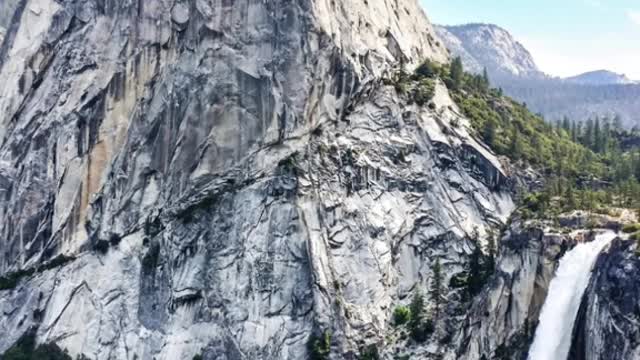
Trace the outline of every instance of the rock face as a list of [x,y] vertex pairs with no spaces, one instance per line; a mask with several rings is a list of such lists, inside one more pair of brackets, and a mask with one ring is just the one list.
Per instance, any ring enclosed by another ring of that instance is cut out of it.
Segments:
[[18,0],[3,0],[0,4],[0,28],[7,28],[11,21],[13,15],[20,1]]
[[632,242],[616,238],[608,251],[600,255],[588,288],[584,296],[580,311],[574,329],[574,333],[570,359],[575,360],[620,359],[635,359],[640,358],[640,332],[637,325],[640,320],[640,310],[638,306],[638,299],[640,295],[640,283],[637,275],[640,270],[640,260],[637,254],[637,246]]
[[525,359],[551,281],[559,260],[566,251],[585,238],[584,234],[558,234],[546,228],[544,224],[524,223],[517,221],[510,228],[501,242],[501,251],[496,272],[482,292],[474,299],[461,330],[457,335],[456,342],[460,346],[456,358],[465,359]]
[[333,359],[355,359],[362,345],[383,343],[393,305],[407,302],[409,293],[430,283],[432,262],[439,258],[448,278],[465,270],[472,247],[467,235],[477,229],[481,235],[506,221],[513,209],[510,181],[497,158],[473,137],[443,84],[437,84],[433,104],[419,108],[380,80],[401,62],[410,69],[425,59],[444,62],[448,58],[416,0],[361,2],[313,0],[296,1],[214,0],[77,1],[25,0],[18,4],[0,53],[0,273],[19,280],[0,291],[0,354],[28,330],[35,329],[38,342],[55,342],[72,355],[98,359],[189,359],[200,353],[207,359],[301,359],[313,334],[330,331]]
[[16,9],[19,4],[19,0],[3,0],[0,4],[0,49],[2,45],[6,31],[11,22],[12,17]]
[[452,56],[459,56],[463,62],[464,70],[481,75],[485,67],[479,60],[475,58],[473,54],[465,48],[465,45],[461,39],[456,36],[453,32],[449,31],[449,27],[436,25],[435,28],[439,37],[450,52]]
[[509,76],[524,77],[542,77],[546,76],[538,69],[532,56],[526,48],[515,39],[504,29],[492,24],[468,24],[456,26],[437,26],[436,29],[448,49],[454,54],[461,57],[466,68],[470,71],[481,73],[485,67],[493,77]]

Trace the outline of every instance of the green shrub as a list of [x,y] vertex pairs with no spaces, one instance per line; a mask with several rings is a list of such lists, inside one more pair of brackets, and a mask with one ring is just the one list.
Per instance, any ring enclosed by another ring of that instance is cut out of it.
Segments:
[[379,350],[378,349],[376,345],[372,344],[363,349],[359,358],[361,360],[380,360]]
[[13,272],[8,273],[3,276],[0,276],[0,291],[5,290],[14,289],[23,278],[32,276],[37,273],[56,268],[62,266],[71,261],[75,260],[75,257],[71,256],[60,255],[43,264],[38,268],[32,268],[24,269]]
[[64,265],[76,259],[75,258],[74,256],[69,256],[63,255],[61,254],[41,266],[38,270],[41,271],[50,270]]
[[110,243],[109,245],[109,241],[101,239],[100,238],[94,245],[94,249],[99,252],[103,254],[107,253],[109,249]]
[[414,91],[414,95],[413,96],[414,100],[418,105],[422,106],[432,100],[435,94],[435,84],[433,80],[429,79],[424,79],[419,81]]
[[627,224],[623,226],[622,230],[623,232],[628,234],[633,233],[640,231],[640,223],[636,223],[634,224]]
[[31,330],[22,336],[15,344],[4,353],[0,358],[4,360],[71,360],[72,358],[64,352],[55,344],[43,344],[37,345],[36,342],[35,335]]
[[397,93],[402,94],[406,94],[410,83],[410,79],[409,74],[403,71],[399,71],[393,75],[393,78],[388,80],[384,80],[383,83],[393,85]]
[[411,318],[411,312],[409,308],[405,306],[399,306],[394,309],[393,317],[395,326],[399,326],[405,324],[409,322]]
[[630,236],[630,239],[635,241],[636,243],[636,248],[635,252],[637,256],[640,256],[640,232],[638,232]]
[[21,270],[14,272],[9,273],[1,277],[0,278],[0,290],[6,290],[15,288],[18,284],[22,278],[30,276],[35,273],[35,269],[24,269],[26,270]]
[[427,319],[418,323],[411,328],[411,336],[416,342],[420,343],[425,342],[428,338],[434,331],[434,325],[432,319]]
[[454,275],[450,278],[449,287],[453,289],[467,288],[468,284],[468,273],[464,272],[461,272]]
[[415,71],[415,78],[434,78],[440,75],[440,67],[435,63],[429,60],[424,61]]
[[321,336],[312,335],[309,339],[308,346],[308,350],[310,354],[310,360],[324,360],[328,359],[330,353],[331,347],[331,333],[328,331],[324,331]]

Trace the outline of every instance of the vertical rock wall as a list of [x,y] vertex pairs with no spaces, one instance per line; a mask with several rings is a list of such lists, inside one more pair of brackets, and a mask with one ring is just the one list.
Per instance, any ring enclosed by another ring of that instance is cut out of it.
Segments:
[[[332,357],[355,358],[363,344],[383,344],[392,309],[418,287],[427,287],[434,258],[441,258],[448,277],[464,270],[470,250],[468,234],[478,227],[481,233],[504,222],[513,209],[507,177],[496,157],[473,137],[443,85],[438,83],[432,107],[417,107],[379,79],[401,63],[410,68],[426,58],[443,62],[448,58],[416,1],[294,1],[230,0],[76,1],[24,0],[19,3],[0,52],[0,274],[29,270],[13,288],[0,291],[0,352],[8,349],[26,330],[36,328],[38,342],[55,342],[74,356],[83,355],[93,359],[177,359],[202,354],[209,359],[297,359],[305,356],[310,335],[325,330],[332,332]],[[50,262],[62,254],[70,258],[63,264]]]

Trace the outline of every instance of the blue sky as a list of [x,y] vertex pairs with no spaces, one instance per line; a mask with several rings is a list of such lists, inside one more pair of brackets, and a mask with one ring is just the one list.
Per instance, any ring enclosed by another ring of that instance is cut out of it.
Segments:
[[472,22],[480,22],[497,24],[508,30],[531,52],[540,68],[547,73],[558,76],[568,76],[592,70],[606,69],[625,74],[640,81],[640,0],[421,0],[429,19],[436,24],[458,24]]

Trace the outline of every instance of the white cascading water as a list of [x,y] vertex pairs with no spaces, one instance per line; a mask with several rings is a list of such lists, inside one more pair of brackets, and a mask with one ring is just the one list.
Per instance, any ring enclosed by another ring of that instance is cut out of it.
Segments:
[[581,303],[582,298],[590,279],[593,266],[598,256],[605,246],[611,242],[616,236],[614,232],[606,232],[596,236],[595,240],[591,242],[578,244],[575,248],[567,252],[561,259],[554,278],[552,279],[546,299],[542,309],[534,340],[529,352],[528,360],[566,360],[571,346],[573,326]]

